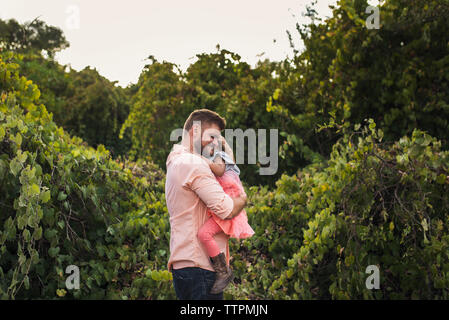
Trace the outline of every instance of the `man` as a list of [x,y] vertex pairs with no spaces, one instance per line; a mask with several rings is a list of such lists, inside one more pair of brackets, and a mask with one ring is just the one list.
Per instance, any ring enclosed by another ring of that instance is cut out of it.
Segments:
[[[233,199],[225,193],[209,167],[206,159],[202,157],[203,150],[211,145],[215,146],[219,145],[220,133],[225,127],[225,120],[216,113],[207,109],[200,109],[191,113],[184,125],[183,137],[180,144],[175,144],[167,159],[167,170],[165,191],[167,207],[170,215],[171,236],[170,243],[170,256],[167,269],[172,271],[174,287],[178,299],[190,299],[194,300],[207,299],[223,299],[223,292],[213,294],[209,292],[216,279],[216,274],[205,249],[197,238],[198,231],[207,219],[207,208],[211,209],[216,215],[223,219],[231,219],[242,211],[246,203],[246,193]],[[226,259],[216,262],[222,264],[224,271],[229,270],[229,257],[228,236],[223,233],[218,235],[215,239],[222,252],[226,252]]]

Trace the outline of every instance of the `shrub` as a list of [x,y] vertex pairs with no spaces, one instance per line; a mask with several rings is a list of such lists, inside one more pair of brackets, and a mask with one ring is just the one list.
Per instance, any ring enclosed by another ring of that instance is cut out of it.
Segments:
[[[54,298],[58,297],[79,298],[166,298],[175,296],[170,282],[171,274],[165,269],[168,238],[168,222],[163,193],[164,175],[155,165],[143,160],[134,163],[124,159],[120,162],[111,159],[108,151],[101,144],[95,149],[87,146],[79,137],[71,137],[53,122],[44,105],[35,105],[40,93],[31,81],[19,76],[17,64],[11,62],[13,55],[7,54],[6,59],[0,58],[0,156],[1,198],[2,213],[0,217],[0,297],[5,298]],[[67,291],[65,285],[66,276],[65,271],[68,265],[77,265],[80,270],[80,290]]]

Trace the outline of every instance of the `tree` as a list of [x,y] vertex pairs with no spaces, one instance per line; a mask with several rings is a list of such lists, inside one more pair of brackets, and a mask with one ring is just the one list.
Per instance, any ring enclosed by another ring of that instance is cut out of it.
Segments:
[[174,64],[166,62],[158,62],[154,57],[149,56],[150,64],[146,65],[139,78],[136,88],[132,89],[137,93],[132,97],[129,115],[119,131],[122,138],[128,128],[131,128],[132,146],[129,154],[131,158],[145,158],[149,157],[164,169],[166,158],[174,142],[170,140],[170,135],[172,131],[179,128],[183,128],[184,122],[193,108],[191,104],[189,90],[182,78],[182,73]]
[[392,142],[405,134],[410,134],[414,128],[419,128],[442,140],[443,144],[447,146],[449,127],[448,91],[449,50],[447,44],[449,38],[448,29],[449,1],[415,1],[395,0],[385,1],[380,8],[380,29],[367,29],[366,24],[368,3],[364,0],[351,1],[341,0],[333,10],[333,15],[327,20],[296,27],[306,48],[301,52],[297,51],[293,59],[286,64],[283,79],[268,106],[269,110],[286,119],[289,134],[315,151],[327,157],[340,133],[317,129],[326,124],[345,120],[347,128],[352,123],[360,123],[370,116],[385,129],[385,139]]
[[87,67],[79,72],[73,70],[68,74],[69,84],[63,110],[65,116],[60,125],[64,127],[69,133],[80,137],[93,147],[103,144],[112,152],[113,156],[122,155],[126,154],[130,147],[130,138],[127,134],[125,139],[119,139],[120,128],[128,116],[129,110],[129,102],[128,98],[125,94],[124,89],[100,75],[97,70]]
[[53,57],[56,52],[67,48],[69,44],[64,35],[61,29],[53,26],[49,26],[43,21],[37,18],[32,21],[25,23],[22,25],[13,19],[6,21],[0,20],[0,47],[5,50],[9,50],[17,52],[24,52],[32,50],[36,50],[40,53],[42,51],[46,52],[49,57]]

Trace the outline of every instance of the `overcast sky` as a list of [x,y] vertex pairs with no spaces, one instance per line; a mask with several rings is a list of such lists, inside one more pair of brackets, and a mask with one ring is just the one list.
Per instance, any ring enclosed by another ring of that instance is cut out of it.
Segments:
[[[310,0],[176,0],[129,0],[125,1],[109,0],[0,0],[0,18],[5,19],[14,18],[22,23],[38,17],[47,23],[61,28],[71,46],[57,55],[58,61],[63,64],[69,64],[78,71],[86,66],[95,67],[102,75],[113,81],[117,80],[123,86],[136,82],[148,56],[153,55],[160,61],[165,60],[177,64],[184,70],[195,60],[195,54],[215,52],[217,44],[240,55],[243,60],[253,65],[259,60],[258,54],[266,53],[261,57],[273,60],[280,60],[291,54],[286,31],[291,30],[299,46],[299,39],[295,30],[296,22],[303,23],[307,21],[301,14]],[[335,4],[337,0],[318,0],[317,10],[323,17],[331,15],[328,4]]]

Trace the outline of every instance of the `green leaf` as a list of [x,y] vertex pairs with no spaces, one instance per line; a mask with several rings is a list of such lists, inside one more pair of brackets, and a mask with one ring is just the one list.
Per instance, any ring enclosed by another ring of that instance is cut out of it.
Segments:
[[22,164],[26,161],[27,157],[27,153],[26,152],[22,152],[22,150],[18,150],[17,158]]
[[63,229],[65,225],[65,222],[64,221],[60,221],[57,223],[60,228]]
[[66,295],[67,291],[64,289],[58,289],[57,288],[56,293],[59,297],[64,297]]
[[40,199],[42,203],[46,203],[50,200],[51,196],[51,194],[50,190],[49,190],[42,192],[40,196]]
[[80,151],[77,149],[73,150],[71,152],[74,157],[76,157],[80,155]]
[[29,191],[29,195],[31,196],[35,196],[40,194],[40,189],[38,185],[36,184],[32,184]]
[[421,223],[421,224],[423,228],[424,232],[428,231],[428,224],[426,219],[424,218]]
[[300,288],[299,281],[296,281],[294,285],[294,289],[298,294],[300,292]]
[[17,217],[17,225],[20,231],[21,230],[27,225],[27,216],[23,215]]
[[161,276],[163,280],[168,281],[172,280],[171,275],[171,274],[168,270],[164,270],[161,272]]
[[424,234],[424,241],[423,239],[424,243],[425,244],[429,244],[430,242],[427,237],[425,232]]
[[60,250],[60,248],[58,247],[53,247],[55,248],[51,248],[48,250],[49,256],[53,258],[57,256]]
[[52,229],[46,229],[44,233],[45,238],[50,241],[56,236],[57,232],[56,230]]
[[14,176],[17,176],[21,169],[22,169],[22,165],[21,164],[17,159],[18,158],[15,158],[11,160],[10,165],[10,169]]
[[157,271],[153,271],[151,274],[151,278],[156,281],[160,281],[161,280],[161,276],[159,272]]
[[29,278],[27,274],[24,278],[23,282],[24,282],[25,289],[28,290],[30,287]]
[[19,147],[22,143],[22,137],[20,133],[18,131],[14,139],[14,141]]
[[40,240],[42,237],[42,227],[39,227],[35,229],[33,233],[33,239],[36,240]]
[[441,174],[436,178],[436,182],[439,184],[444,184],[446,181],[446,175],[442,174]]
[[354,263],[355,259],[355,258],[351,253],[351,255],[345,258],[345,263],[347,267],[348,265],[348,267],[352,265]]
[[23,254],[19,254],[19,260],[18,258],[19,265],[21,265],[25,263],[26,261],[26,256]]
[[22,232],[23,237],[26,242],[30,242],[29,241],[31,237],[31,235],[28,229],[24,229],[23,234]]
[[67,198],[67,194],[65,194],[65,193],[61,191],[62,192],[59,192],[57,199],[60,201],[62,201],[66,199]]

